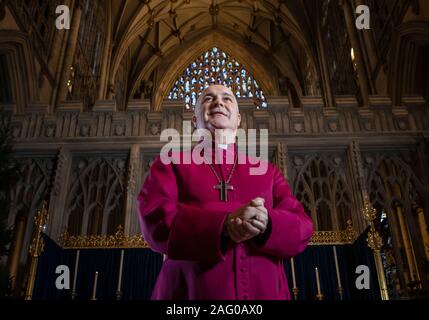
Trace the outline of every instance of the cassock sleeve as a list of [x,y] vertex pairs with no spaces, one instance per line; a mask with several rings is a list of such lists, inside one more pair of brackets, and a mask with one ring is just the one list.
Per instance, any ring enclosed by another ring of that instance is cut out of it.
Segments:
[[306,214],[302,205],[292,194],[289,186],[281,172],[273,165],[274,170],[273,179],[273,208],[267,209],[269,217],[269,221],[266,231],[261,235],[257,237],[252,241],[252,245],[257,251],[261,251],[267,254],[288,258],[296,255],[302,252],[307,245],[313,233],[313,224],[311,218]]
[[141,228],[144,238],[154,251],[165,254],[171,259],[200,261],[205,260],[216,261],[225,259],[224,253],[226,245],[221,235],[225,219],[228,213],[208,210],[178,202],[178,188],[173,164],[164,165],[158,156],[153,164],[141,190],[138,196],[138,205]]

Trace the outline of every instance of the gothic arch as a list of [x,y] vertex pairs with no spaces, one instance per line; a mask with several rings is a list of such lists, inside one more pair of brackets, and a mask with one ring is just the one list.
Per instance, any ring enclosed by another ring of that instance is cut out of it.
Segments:
[[[171,59],[169,63],[165,65],[159,77],[159,86],[156,90],[153,100],[152,111],[160,111],[162,102],[172,87],[178,75],[193,61],[204,52],[215,46],[223,50],[235,58],[252,73],[257,80],[264,91],[266,96],[277,95],[277,88],[269,71],[260,63],[256,59],[246,48],[224,34],[214,32],[205,36],[198,41],[194,41],[189,45],[182,48],[181,52],[177,55],[172,51],[170,55]],[[151,70],[145,68],[138,79],[143,78],[145,74],[150,74]],[[156,62],[151,58],[152,65]],[[151,64],[150,62],[146,65],[150,68]],[[135,81],[136,86],[139,81]]]
[[16,107],[13,111],[15,113],[23,113],[29,105],[31,103],[37,101],[37,82],[36,73],[31,46],[28,40],[27,34],[23,32],[11,30],[0,30],[0,54],[5,55],[8,63],[13,101]]
[[121,157],[84,157],[80,156],[75,158],[72,166],[72,179],[68,189],[68,194],[66,202],[66,211],[67,227],[70,234],[78,235],[81,234],[110,234],[114,232],[119,224],[123,225],[124,214],[123,210],[125,189],[124,188],[124,181],[126,172],[125,159]]
[[323,153],[308,155],[298,154],[292,156],[292,171],[293,175],[291,180],[294,181],[293,187],[294,193],[299,200],[303,205],[307,213],[312,217],[316,230],[323,230],[321,231],[346,229],[348,220],[352,220],[352,216],[353,204],[351,186],[347,179],[347,173],[345,155],[341,153]]
[[391,96],[394,105],[400,105],[404,94],[412,93],[415,85],[415,78],[417,67],[417,57],[419,49],[424,46],[429,46],[429,23],[424,21],[414,21],[410,22],[407,22],[401,25],[394,34],[391,48],[392,52],[392,60],[388,83]]
[[[182,28],[186,25],[196,24],[201,20],[206,18],[211,20],[211,13],[208,5],[206,1],[193,1],[190,5],[178,4],[173,13],[167,9],[169,2],[157,1],[145,1],[135,8],[131,18],[121,29],[120,36],[112,53],[111,78],[115,80],[117,71],[124,57],[132,44],[145,34],[145,31],[153,29],[156,24],[168,18],[169,14],[175,14],[182,15],[186,13],[193,13],[190,19],[187,19],[185,23],[178,28]],[[279,4],[279,8],[266,1],[259,3],[258,14],[278,25],[282,25],[287,32],[307,51],[311,50],[308,44],[309,38],[302,29],[295,16],[287,6]],[[241,7],[232,5],[234,9],[251,13],[255,4],[248,3],[244,2]],[[247,30],[249,26],[242,21],[236,21],[243,30]],[[231,5],[226,1],[219,5],[223,7]],[[201,29],[197,29],[191,33],[199,33]],[[164,45],[159,49],[163,51],[166,49]],[[172,35],[168,38],[175,39],[176,35]],[[207,5],[207,11],[201,9]],[[195,15],[195,11],[200,13]],[[269,50],[267,46],[264,50]],[[191,6],[196,4],[196,7]]]

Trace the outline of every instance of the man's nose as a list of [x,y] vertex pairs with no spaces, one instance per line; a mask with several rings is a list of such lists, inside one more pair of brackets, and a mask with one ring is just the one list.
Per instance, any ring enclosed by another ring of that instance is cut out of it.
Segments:
[[221,97],[217,95],[214,98],[213,102],[214,106],[220,106],[224,107],[224,104]]

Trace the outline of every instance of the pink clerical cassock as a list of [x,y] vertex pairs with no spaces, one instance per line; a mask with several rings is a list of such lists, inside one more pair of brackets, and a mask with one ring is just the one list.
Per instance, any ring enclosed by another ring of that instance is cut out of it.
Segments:
[[[228,202],[220,201],[220,190],[213,188],[219,182],[208,164],[163,164],[158,156],[154,162],[138,197],[139,213],[143,236],[154,251],[167,255],[152,294],[152,299],[214,299],[218,300],[241,299],[291,299],[283,265],[283,259],[292,257],[303,251],[312,235],[313,229],[312,221],[304,211],[302,206],[293,195],[281,172],[273,164],[268,164],[268,169],[264,175],[251,175],[249,169],[260,166],[248,163],[236,165],[230,180],[233,190],[228,190]],[[264,233],[239,245],[222,236],[222,228],[227,215],[256,197],[264,197],[269,216],[268,228]],[[233,164],[214,165],[219,176],[226,180],[233,168]],[[226,162],[226,153],[234,153],[234,145],[228,145],[227,151],[216,149]],[[245,155],[239,154],[240,162],[250,159]]]

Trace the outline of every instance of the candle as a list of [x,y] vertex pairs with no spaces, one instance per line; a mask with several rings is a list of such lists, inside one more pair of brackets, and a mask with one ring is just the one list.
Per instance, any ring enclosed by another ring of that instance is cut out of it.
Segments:
[[76,285],[78,270],[79,260],[80,254],[80,250],[77,250],[75,264],[74,272],[73,285],[72,292],[75,293]]
[[315,269],[316,278],[317,290],[317,294],[319,294],[320,296],[321,292],[320,285],[319,272],[317,266]]
[[96,300],[96,291],[97,287],[98,275],[98,271],[95,272],[94,284],[93,289],[92,300]]
[[341,282],[340,273],[339,268],[337,255],[336,248],[337,247],[333,246],[334,258],[336,271],[338,286],[339,288],[342,287]]
[[122,275],[123,267],[124,251],[125,250],[121,250],[120,264],[119,271],[119,275],[117,291],[120,292],[121,290]]
[[292,274],[293,288],[297,288],[296,283],[295,269],[294,264],[294,260],[295,259],[291,258],[291,268]]

